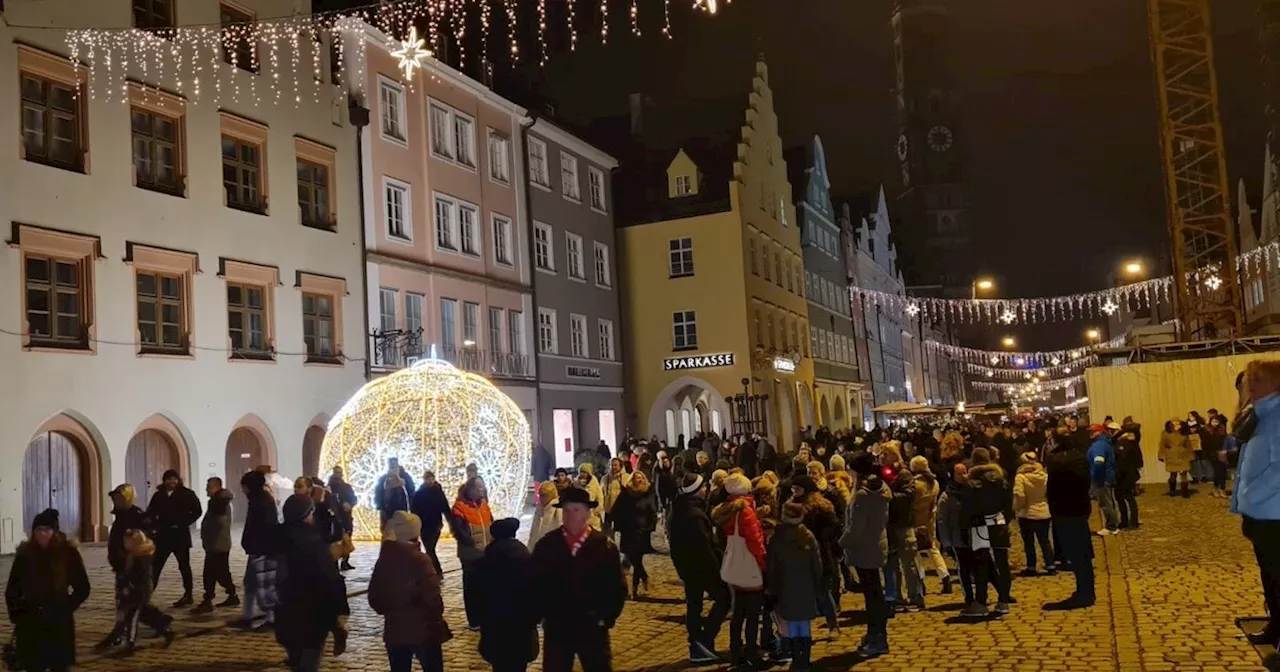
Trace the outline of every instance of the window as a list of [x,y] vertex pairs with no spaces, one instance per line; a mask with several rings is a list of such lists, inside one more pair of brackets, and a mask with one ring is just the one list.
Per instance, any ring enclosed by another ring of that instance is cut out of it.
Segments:
[[446,352],[456,348],[456,337],[457,333],[456,316],[457,301],[453,299],[443,298],[440,301],[440,317],[441,343]]
[[598,343],[600,359],[607,360],[614,360],[614,329],[612,321],[602,319],[598,321]]
[[566,198],[577,201],[580,200],[580,188],[578,180],[578,165],[577,158],[571,155],[561,152],[562,193]]
[[784,262],[786,280],[786,284],[788,291],[794,291],[794,286],[792,280],[790,261],[789,259]]
[[477,209],[467,205],[459,205],[458,209],[461,250],[464,254],[479,256],[480,235],[477,229],[476,222],[478,215]]
[[408,184],[384,177],[384,216],[386,223],[386,234],[388,238],[408,242],[412,241],[412,231],[411,208]]
[[332,296],[304,292],[302,296],[303,333],[308,360],[334,359],[336,354],[334,340],[334,300]]
[[182,275],[149,271],[139,271],[136,276],[137,290],[137,326],[142,352],[163,352],[186,353],[185,332],[183,325],[185,312],[183,302],[183,280]]
[[256,32],[248,29],[255,19],[253,15],[223,2],[221,6],[220,18],[222,27],[222,48],[224,61],[246,71],[257,73],[259,68]]
[[572,278],[579,279],[585,279],[585,275],[582,249],[583,239],[579,236],[575,234],[566,232],[567,268],[568,275]]
[[670,278],[692,276],[694,271],[692,244],[691,238],[680,238],[669,241],[669,256]]
[[[806,358],[810,356],[810,342],[806,341],[802,343],[803,354]],[[801,326],[801,331],[805,328],[803,324]],[[814,329],[811,326],[810,329]],[[816,334],[814,338],[816,339]]]
[[767,323],[769,345],[770,349],[776,349],[776,342],[775,323],[773,315],[769,313]]
[[82,136],[81,104],[72,85],[22,72],[22,126],[24,159],[78,171],[83,171],[85,149]]
[[801,292],[802,286],[800,275],[800,264],[799,263],[793,268],[794,274],[794,291],[797,293]]
[[550,309],[538,308],[538,339],[539,351],[545,353],[554,354],[558,354],[558,345],[556,319],[556,312]]
[[605,182],[603,170],[593,167],[589,167],[589,182],[590,204],[591,207],[602,212],[606,211],[605,194],[604,186]]
[[235,355],[246,357],[256,357],[271,356],[267,340],[265,303],[264,298],[266,291],[264,287],[238,283],[228,282],[227,287],[228,320],[229,336],[231,347]]
[[789,349],[799,349],[799,335],[797,324],[794,322],[790,322],[790,334]]
[[676,196],[687,196],[693,193],[691,176],[687,175],[681,175],[676,177]]
[[596,284],[601,287],[611,287],[611,277],[608,247],[600,242],[594,242],[595,278]]
[[535,223],[534,239],[535,257],[536,268],[554,272],[555,269],[554,264],[553,249],[551,244],[552,232],[551,227],[545,224]]
[[508,351],[513,354],[525,354],[525,349],[523,338],[523,313],[520,311],[508,311]]
[[[422,309],[424,296],[420,294],[410,293],[406,293],[404,298],[405,332],[412,334],[421,334],[423,327]],[[394,309],[394,295],[392,299],[393,311]]]
[[500,308],[489,307],[488,311],[489,345],[490,350],[495,353],[500,353],[504,350],[501,335],[503,317],[503,310]]
[[479,305],[471,302],[463,302],[463,345],[469,347],[473,346],[478,342],[479,316]]
[[767,245],[762,244],[762,249],[761,253],[762,261],[763,279],[767,281],[771,281],[770,262],[768,249]]
[[133,0],[133,27],[140,29],[165,29],[174,27],[173,0]]
[[765,340],[764,330],[764,324],[761,318],[761,313],[758,309],[754,311],[754,323],[756,335],[756,345],[763,348]]
[[686,311],[677,311],[673,313],[673,350],[691,350],[697,348],[696,311],[690,310]]
[[510,182],[510,155],[509,148],[510,142],[507,137],[496,133],[493,129],[489,129],[488,136],[489,162],[489,169],[491,180],[506,184]]
[[474,123],[472,119],[454,111],[452,114],[455,151],[455,157],[458,163],[474,168],[476,164],[475,151],[475,138]]
[[449,159],[454,159],[453,142],[453,136],[450,126],[450,115],[448,109],[435,103],[430,104],[431,151],[438,156]]
[[759,275],[758,268],[756,246],[755,239],[750,237],[749,241],[750,269],[753,275]]
[[508,266],[512,265],[511,234],[511,219],[496,214],[492,216],[493,240],[493,251],[495,263]]
[[776,279],[776,283],[779,287],[783,287],[783,275],[780,255],[776,250],[774,253],[774,263]]
[[86,301],[84,261],[43,256],[27,255],[25,259],[25,281],[27,326],[31,345],[62,347],[88,347],[88,336],[85,315]]
[[240,138],[223,134],[222,139],[222,154],[223,176],[226,205],[231,208],[265,215],[265,204],[262,195],[261,146]]
[[577,314],[570,314],[570,318],[571,352],[574,357],[580,357],[585,358],[589,357],[589,352],[587,344],[587,317]]
[[781,225],[784,227],[788,226],[786,204],[785,200],[780,198],[779,200],[778,209],[780,221]]
[[[380,332],[384,333],[396,330],[397,326],[396,310],[397,290],[388,288],[380,288],[379,293],[380,323]],[[409,304],[407,296],[406,298],[406,313]]]
[[545,142],[530,136],[528,149],[530,169],[530,179],[533,183],[550,188],[547,149]]
[[180,117],[162,115],[136,107],[131,110],[134,178],[137,186],[147,189],[167,193],[181,195],[185,187],[179,157],[181,143],[179,123]]
[[302,159],[297,159],[298,199],[303,225],[327,229],[331,223],[328,203],[330,186],[329,181],[329,171],[327,166]]
[[454,219],[456,215],[457,204],[451,200],[438,195],[435,197],[434,212],[437,247],[454,251],[458,249],[454,234]]
[[384,78],[379,78],[379,91],[381,130],[382,138],[401,144],[406,144],[406,115],[404,91],[400,84]]
[[325,146],[295,137],[295,147],[298,189],[298,200],[301,223],[306,226],[328,230],[334,230],[336,221],[336,213],[334,193],[334,168],[336,164],[336,153],[333,148]]

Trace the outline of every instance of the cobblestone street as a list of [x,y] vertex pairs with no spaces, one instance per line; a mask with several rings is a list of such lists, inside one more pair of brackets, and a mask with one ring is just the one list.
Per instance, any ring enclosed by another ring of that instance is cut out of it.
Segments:
[[[863,662],[853,652],[863,633],[861,597],[845,595],[840,634],[815,629],[814,669],[898,672],[929,670],[1085,670],[1238,672],[1263,669],[1234,623],[1236,617],[1262,614],[1260,583],[1249,546],[1239,533],[1239,519],[1228,514],[1225,502],[1200,494],[1189,500],[1165,498],[1152,486],[1141,500],[1143,529],[1108,539],[1095,538],[1099,603],[1092,609],[1070,612],[1043,612],[1042,604],[1067,597],[1073,584],[1070,575],[1015,579],[1013,613],[1002,619],[973,623],[957,622],[960,595],[937,596],[938,580],[930,576],[927,611],[900,615],[890,622],[891,655]],[[80,670],[216,671],[283,670],[283,655],[271,635],[234,632],[224,624],[235,614],[219,613],[209,617],[178,616],[179,637],[170,650],[159,649],[159,640],[149,639],[130,659],[94,654],[89,648],[111,628],[111,584],[102,546],[85,549],[95,592],[77,615]],[[616,670],[653,671],[687,669],[682,592],[666,556],[649,556],[653,596],[629,604],[613,634]],[[352,637],[346,655],[325,660],[325,670],[386,670],[379,619],[360,592],[376,559],[377,544],[362,544],[354,561],[358,569],[349,574]],[[445,648],[447,670],[488,670],[476,652],[478,635],[466,631],[456,559],[446,558],[445,614],[456,636]],[[177,566],[169,566],[161,580],[155,604],[166,607],[181,594]],[[1015,573],[1023,566],[1021,548],[1012,552]],[[237,580],[242,576],[244,558],[232,557]],[[727,623],[717,649],[727,649]],[[198,585],[201,555],[193,560]],[[442,543],[441,558],[453,553]],[[0,567],[7,575],[8,559]]]

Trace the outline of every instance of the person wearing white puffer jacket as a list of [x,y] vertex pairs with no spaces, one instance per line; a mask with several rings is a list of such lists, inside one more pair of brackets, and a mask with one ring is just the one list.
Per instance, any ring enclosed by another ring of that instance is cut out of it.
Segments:
[[1026,557],[1026,565],[1021,576],[1037,576],[1035,542],[1039,543],[1046,574],[1054,574],[1056,570],[1053,551],[1050,540],[1050,514],[1047,498],[1048,475],[1034,452],[1026,452],[1021,457],[1022,462],[1015,477],[1013,491],[1015,511]]

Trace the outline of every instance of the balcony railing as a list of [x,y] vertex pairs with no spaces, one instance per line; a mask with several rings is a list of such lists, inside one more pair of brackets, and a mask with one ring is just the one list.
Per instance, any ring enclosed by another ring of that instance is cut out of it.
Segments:
[[483,350],[470,346],[445,345],[435,346],[434,351],[423,343],[421,331],[390,330],[371,334],[372,368],[378,371],[390,371],[410,366],[420,358],[433,356],[446,361],[463,370],[494,378],[533,378],[529,357],[524,354]]

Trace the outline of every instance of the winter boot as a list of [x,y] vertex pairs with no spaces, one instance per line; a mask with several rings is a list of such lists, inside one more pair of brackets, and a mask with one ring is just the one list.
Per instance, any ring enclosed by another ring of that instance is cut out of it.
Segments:
[[193,597],[191,593],[187,592],[172,605],[173,608],[181,608],[189,606],[194,603]]
[[1168,496],[1173,497],[1177,495],[1177,484],[1176,480],[1170,480],[1168,483],[1169,489]]
[[192,612],[194,614],[205,614],[212,613],[215,609],[214,603],[210,599],[205,599],[194,608]]
[[117,623],[111,631],[99,642],[94,647],[94,651],[102,651],[121,644],[124,638],[125,625],[121,623]]
[[861,656],[869,658],[881,656],[889,653],[889,648],[887,640],[887,632],[878,628],[873,631],[869,630],[867,639],[865,644],[857,650]]
[[790,667],[791,672],[808,672],[810,669],[810,660],[812,645],[812,638],[800,637],[791,639],[793,649]]
[[949,575],[944,575],[942,578],[942,586],[939,594],[948,595],[953,593],[952,577]]
[[1184,498],[1190,498],[1190,490],[1189,483],[1185,482],[1181,482],[1181,496]]
[[774,648],[770,655],[771,662],[777,665],[790,663],[793,659],[792,651],[794,648],[794,640],[790,638],[783,638],[781,637],[776,640]]
[[237,595],[231,594],[223,601],[215,605],[219,608],[228,607],[235,607],[240,606],[241,602]]

